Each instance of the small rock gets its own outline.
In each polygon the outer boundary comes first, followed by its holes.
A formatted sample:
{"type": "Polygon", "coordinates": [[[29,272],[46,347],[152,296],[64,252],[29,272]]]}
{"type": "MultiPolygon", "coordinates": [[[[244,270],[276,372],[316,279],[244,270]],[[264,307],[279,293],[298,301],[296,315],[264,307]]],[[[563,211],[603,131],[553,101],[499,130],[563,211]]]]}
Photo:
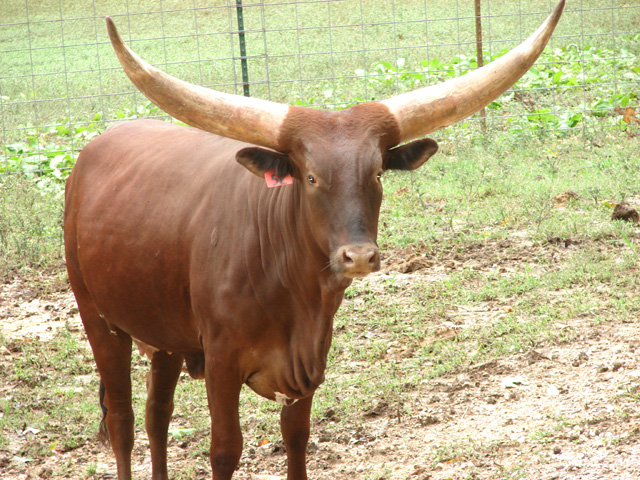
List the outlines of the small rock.
{"type": "Polygon", "coordinates": [[[547,388],[547,395],[552,396],[557,396],[560,394],[560,390],[556,387],[552,385],[547,388]]]}
{"type": "Polygon", "coordinates": [[[558,455],[558,454],[562,453],[562,451],[560,447],[559,446],[555,446],[553,449],[553,453],[556,455],[558,455]]]}
{"type": "Polygon", "coordinates": [[[278,441],[271,444],[270,445],[272,446],[271,451],[272,454],[277,454],[281,453],[285,451],[284,445],[282,442],[278,441]]]}
{"type": "Polygon", "coordinates": [[[39,478],[43,479],[47,479],[52,477],[53,476],[53,472],[52,468],[48,467],[44,467],[40,469],[39,474],[39,478]]]}
{"type": "Polygon", "coordinates": [[[587,354],[583,352],[582,352],[576,356],[573,360],[572,362],[572,366],[577,367],[585,363],[589,360],[589,358],[587,354]]]}
{"type": "Polygon", "coordinates": [[[388,403],[384,401],[380,401],[376,406],[366,411],[364,414],[365,417],[373,417],[380,416],[386,413],[389,408],[389,407],[388,403]]]}
{"type": "Polygon", "coordinates": [[[640,222],[640,216],[637,210],[632,207],[628,204],[623,202],[615,206],[612,216],[612,220],[621,220],[629,222],[638,223],[640,222]]]}
{"type": "Polygon", "coordinates": [[[471,377],[468,374],[464,373],[456,376],[455,382],[452,385],[452,389],[455,391],[467,388],[472,387],[473,385],[471,381],[471,377]]]}
{"type": "Polygon", "coordinates": [[[554,197],[554,201],[557,207],[565,208],[570,202],[578,200],[581,196],[576,193],[570,190],[563,193],[559,194],[554,197]]]}
{"type": "Polygon", "coordinates": [[[533,349],[532,349],[527,352],[527,353],[523,355],[523,357],[528,363],[530,365],[542,360],[550,360],[552,359],[548,356],[537,351],[533,349]]]}
{"type": "Polygon", "coordinates": [[[0,349],[0,355],[5,356],[11,355],[11,351],[5,346],[1,346],[0,349]]]}
{"type": "Polygon", "coordinates": [[[324,417],[328,419],[332,419],[336,416],[336,412],[334,409],[330,408],[324,412],[324,417]]]}
{"type": "Polygon", "coordinates": [[[433,266],[433,262],[432,262],[427,259],[420,256],[417,256],[404,262],[397,267],[397,270],[403,273],[412,273],[420,270],[429,268],[433,266]]]}
{"type": "Polygon", "coordinates": [[[478,371],[487,370],[495,367],[499,364],[496,360],[492,360],[490,361],[489,361],[477,364],[470,367],[470,370],[474,371],[478,371]]]}
{"type": "Polygon", "coordinates": [[[419,422],[422,426],[426,426],[435,424],[439,423],[440,420],[435,416],[431,415],[423,415],[418,418],[419,422]]]}
{"type": "Polygon", "coordinates": [[[556,236],[557,237],[551,237],[546,240],[550,243],[557,245],[563,248],[569,248],[573,246],[581,244],[580,243],[580,241],[569,238],[564,238],[556,236]]]}
{"type": "Polygon", "coordinates": [[[613,363],[612,367],[612,371],[617,371],[623,367],[625,362],[617,361],[613,363]]]}
{"type": "Polygon", "coordinates": [[[508,399],[512,401],[516,401],[520,400],[521,396],[521,395],[514,391],[513,391],[509,393],[508,398],[508,399]]]}

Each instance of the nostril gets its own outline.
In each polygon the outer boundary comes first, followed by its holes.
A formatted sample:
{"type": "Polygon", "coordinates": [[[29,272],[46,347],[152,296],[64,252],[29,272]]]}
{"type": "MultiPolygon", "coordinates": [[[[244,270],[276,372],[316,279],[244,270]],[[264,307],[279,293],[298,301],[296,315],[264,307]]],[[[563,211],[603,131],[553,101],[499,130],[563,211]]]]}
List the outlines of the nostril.
{"type": "Polygon", "coordinates": [[[344,250],[342,256],[343,261],[344,265],[348,267],[352,265],[353,265],[354,262],[349,253],[347,250],[344,250]]]}
{"type": "Polygon", "coordinates": [[[369,264],[370,266],[374,266],[378,264],[379,260],[379,255],[378,251],[374,251],[370,257],[369,260],[369,264]]]}

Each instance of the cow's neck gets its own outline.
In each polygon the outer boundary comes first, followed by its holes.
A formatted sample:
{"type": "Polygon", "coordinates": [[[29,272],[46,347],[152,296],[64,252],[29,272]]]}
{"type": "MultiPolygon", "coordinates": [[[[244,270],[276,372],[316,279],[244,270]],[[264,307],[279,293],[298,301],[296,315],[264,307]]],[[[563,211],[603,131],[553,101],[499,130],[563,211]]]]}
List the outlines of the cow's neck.
{"type": "MultiPolygon", "coordinates": [[[[323,371],[331,341],[334,316],[343,298],[344,291],[350,283],[349,279],[339,280],[330,269],[328,256],[312,237],[310,227],[300,208],[300,186],[297,182],[293,185],[263,192],[253,205],[251,214],[258,231],[259,244],[251,248],[258,249],[262,269],[247,268],[255,297],[263,313],[282,328],[286,328],[290,351],[287,355],[302,359],[304,365],[314,365],[318,373],[323,371]],[[273,305],[279,306],[276,312],[273,305]]],[[[256,258],[249,251],[245,257],[256,258]]]]}
{"type": "MultiPolygon", "coordinates": [[[[282,187],[268,191],[258,206],[260,216],[268,221],[259,222],[261,229],[260,235],[262,260],[265,272],[274,271],[283,286],[313,303],[313,309],[317,310],[318,302],[341,302],[344,291],[351,283],[350,279],[338,278],[329,266],[329,252],[322,246],[318,244],[312,233],[312,226],[300,207],[301,185],[296,181],[293,185],[282,187]],[[275,269],[265,268],[268,266],[275,267],[275,269]]],[[[331,309],[338,306],[326,305],[331,309]]]]}

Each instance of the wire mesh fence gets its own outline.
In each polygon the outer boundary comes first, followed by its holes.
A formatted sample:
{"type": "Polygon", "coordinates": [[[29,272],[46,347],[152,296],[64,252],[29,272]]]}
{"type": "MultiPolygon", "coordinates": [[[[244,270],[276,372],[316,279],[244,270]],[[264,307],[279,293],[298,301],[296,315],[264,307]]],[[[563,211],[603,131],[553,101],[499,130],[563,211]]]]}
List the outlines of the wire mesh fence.
{"type": "MultiPolygon", "coordinates": [[[[460,75],[478,67],[477,19],[482,23],[482,62],[487,63],[514,47],[535,30],[554,6],[555,0],[278,0],[257,2],[234,0],[127,0],[76,2],[65,0],[4,0],[0,7],[0,172],[36,173],[44,168],[62,178],[85,143],[113,122],[140,116],[165,116],[135,89],[121,70],[107,37],[104,17],[110,15],[133,50],[155,66],[183,80],[227,92],[254,96],[280,102],[323,108],[340,108],[364,101],[381,99],[460,75]]],[[[534,68],[509,92],[486,108],[487,130],[592,137],[614,130],[640,130],[640,116],[636,113],[640,91],[640,0],[568,0],[562,19],[550,43],[534,68]]],[[[480,130],[477,117],[449,129],[441,135],[470,135],[480,130]]]]}

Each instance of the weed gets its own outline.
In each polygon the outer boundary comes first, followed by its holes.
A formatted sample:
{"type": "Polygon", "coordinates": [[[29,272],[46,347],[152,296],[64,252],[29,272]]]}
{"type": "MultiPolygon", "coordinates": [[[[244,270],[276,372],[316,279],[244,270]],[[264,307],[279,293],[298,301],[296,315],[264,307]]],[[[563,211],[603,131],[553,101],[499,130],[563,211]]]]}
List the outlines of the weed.
{"type": "Polygon", "coordinates": [[[59,261],[62,256],[62,199],[56,194],[44,192],[25,177],[17,176],[0,176],[0,236],[0,278],[6,277],[11,271],[40,268],[59,261]]]}
{"type": "Polygon", "coordinates": [[[97,464],[93,462],[92,462],[87,466],[86,471],[87,476],[92,476],[96,474],[97,472],[97,464]]]}
{"type": "Polygon", "coordinates": [[[544,444],[553,443],[554,439],[553,435],[548,432],[541,431],[536,429],[530,434],[530,438],[534,441],[544,444]]]}

